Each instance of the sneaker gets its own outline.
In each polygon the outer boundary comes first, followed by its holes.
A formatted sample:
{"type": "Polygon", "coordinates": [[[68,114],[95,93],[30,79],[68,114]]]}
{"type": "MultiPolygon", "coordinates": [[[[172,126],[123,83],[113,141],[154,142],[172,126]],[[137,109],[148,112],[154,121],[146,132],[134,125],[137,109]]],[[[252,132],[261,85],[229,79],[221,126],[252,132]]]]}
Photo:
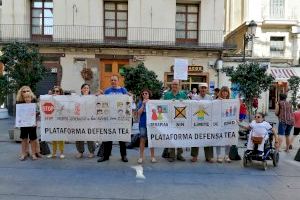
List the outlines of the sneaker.
{"type": "Polygon", "coordinates": [[[142,164],[143,163],[143,159],[141,158],[140,158],[137,160],[138,164],[142,164]]]}
{"type": "Polygon", "coordinates": [[[60,159],[64,159],[65,157],[62,153],[60,156],[60,159]]]}
{"type": "Polygon", "coordinates": [[[47,158],[56,158],[56,155],[54,154],[51,154],[47,155],[47,158]]]}
{"type": "Polygon", "coordinates": [[[157,163],[157,161],[155,157],[152,157],[151,159],[151,163],[157,163]]]}

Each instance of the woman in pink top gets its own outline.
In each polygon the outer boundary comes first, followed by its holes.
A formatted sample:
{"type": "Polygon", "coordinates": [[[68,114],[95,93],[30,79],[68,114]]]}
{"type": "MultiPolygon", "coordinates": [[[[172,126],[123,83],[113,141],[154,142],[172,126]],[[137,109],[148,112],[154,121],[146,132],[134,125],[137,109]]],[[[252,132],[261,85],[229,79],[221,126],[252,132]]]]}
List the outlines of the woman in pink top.
{"type": "Polygon", "coordinates": [[[298,110],[293,113],[294,115],[294,131],[293,135],[291,139],[289,148],[292,149],[292,145],[295,139],[299,134],[300,130],[300,104],[298,104],[297,107],[298,110]]]}

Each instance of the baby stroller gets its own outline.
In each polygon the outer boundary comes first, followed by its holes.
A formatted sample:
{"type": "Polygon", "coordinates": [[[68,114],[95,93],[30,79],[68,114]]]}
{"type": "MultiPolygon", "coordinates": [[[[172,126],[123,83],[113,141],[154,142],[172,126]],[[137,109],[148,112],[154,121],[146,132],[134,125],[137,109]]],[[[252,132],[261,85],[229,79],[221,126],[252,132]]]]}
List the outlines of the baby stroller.
{"type": "MultiPolygon", "coordinates": [[[[262,138],[260,137],[252,137],[252,140],[254,144],[254,150],[249,154],[245,152],[247,151],[244,152],[243,161],[243,166],[246,167],[247,167],[248,163],[252,163],[253,160],[260,161],[262,162],[263,169],[266,170],[267,168],[267,160],[271,160],[273,161],[273,165],[274,167],[278,166],[279,156],[279,152],[273,146],[273,141],[274,135],[272,131],[271,130],[267,133],[269,134],[269,139],[266,140],[264,146],[264,152],[263,156],[258,155],[258,151],[257,149],[259,144],[261,144],[262,140],[262,138]]],[[[273,123],[269,123],[273,126],[275,124],[273,123]]]]}

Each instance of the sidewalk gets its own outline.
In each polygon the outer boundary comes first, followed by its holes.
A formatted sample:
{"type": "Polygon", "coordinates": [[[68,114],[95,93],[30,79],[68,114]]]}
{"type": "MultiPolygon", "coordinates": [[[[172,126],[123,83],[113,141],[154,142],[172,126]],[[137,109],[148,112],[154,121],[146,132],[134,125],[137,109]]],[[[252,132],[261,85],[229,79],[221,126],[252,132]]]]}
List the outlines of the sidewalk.
{"type": "MultiPolygon", "coordinates": [[[[243,168],[241,161],[234,161],[230,164],[224,163],[215,163],[211,164],[204,161],[204,155],[203,148],[200,148],[199,162],[193,163],[189,161],[190,151],[185,151],[183,155],[187,159],[186,162],[177,161],[170,163],[161,157],[162,149],[155,149],[156,156],[158,163],[149,163],[149,150],[145,149],[146,159],[143,165],[138,165],[137,160],[139,153],[137,148],[127,151],[129,162],[125,163],[120,161],[119,145],[114,145],[110,160],[102,163],[97,163],[97,157],[90,159],[86,158],[80,159],[75,158],[76,151],[75,144],[65,144],[65,159],[51,159],[43,158],[36,161],[29,159],[23,162],[18,160],[18,154],[20,150],[20,144],[12,142],[0,142],[0,200],[7,200],[15,199],[22,200],[66,200],[70,199],[105,200],[111,199],[116,200],[180,200],[184,199],[195,200],[201,199],[214,200],[223,199],[238,200],[242,199],[287,200],[298,200],[300,192],[300,163],[293,160],[296,150],[294,149],[288,154],[284,152],[280,153],[279,167],[273,167],[272,162],[268,162],[269,170],[263,171],[260,162],[255,163],[247,168],[243,168]]],[[[0,136],[1,140],[9,141],[7,130],[13,127],[14,123],[13,118],[6,120],[0,120],[0,136]]],[[[239,148],[241,156],[245,148],[239,148]]],[[[136,125],[133,131],[137,131],[136,125]]]]}

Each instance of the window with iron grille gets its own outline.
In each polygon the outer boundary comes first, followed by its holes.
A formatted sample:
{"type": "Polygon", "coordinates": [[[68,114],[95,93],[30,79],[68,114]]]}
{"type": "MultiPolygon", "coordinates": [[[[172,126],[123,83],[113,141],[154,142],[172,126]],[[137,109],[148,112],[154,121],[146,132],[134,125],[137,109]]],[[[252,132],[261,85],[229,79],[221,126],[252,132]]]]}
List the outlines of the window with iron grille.
{"type": "Polygon", "coordinates": [[[128,12],[128,3],[126,2],[115,2],[105,1],[104,4],[104,34],[106,39],[110,38],[111,39],[126,39],[127,37],[127,32],[128,12]]]}
{"type": "Polygon", "coordinates": [[[270,0],[270,17],[273,18],[284,18],[285,2],[284,0],[270,0]]]}
{"type": "Polygon", "coordinates": [[[270,55],[273,57],[280,57],[284,56],[285,45],[284,44],[284,37],[271,37],[270,40],[270,55]]]}
{"type": "Polygon", "coordinates": [[[31,5],[31,29],[32,35],[51,36],[53,35],[53,1],[51,0],[32,0],[31,5]]]}
{"type": "Polygon", "coordinates": [[[176,7],[176,40],[179,41],[187,41],[196,42],[198,39],[198,25],[199,7],[198,5],[190,4],[177,4],[176,7]]]}

